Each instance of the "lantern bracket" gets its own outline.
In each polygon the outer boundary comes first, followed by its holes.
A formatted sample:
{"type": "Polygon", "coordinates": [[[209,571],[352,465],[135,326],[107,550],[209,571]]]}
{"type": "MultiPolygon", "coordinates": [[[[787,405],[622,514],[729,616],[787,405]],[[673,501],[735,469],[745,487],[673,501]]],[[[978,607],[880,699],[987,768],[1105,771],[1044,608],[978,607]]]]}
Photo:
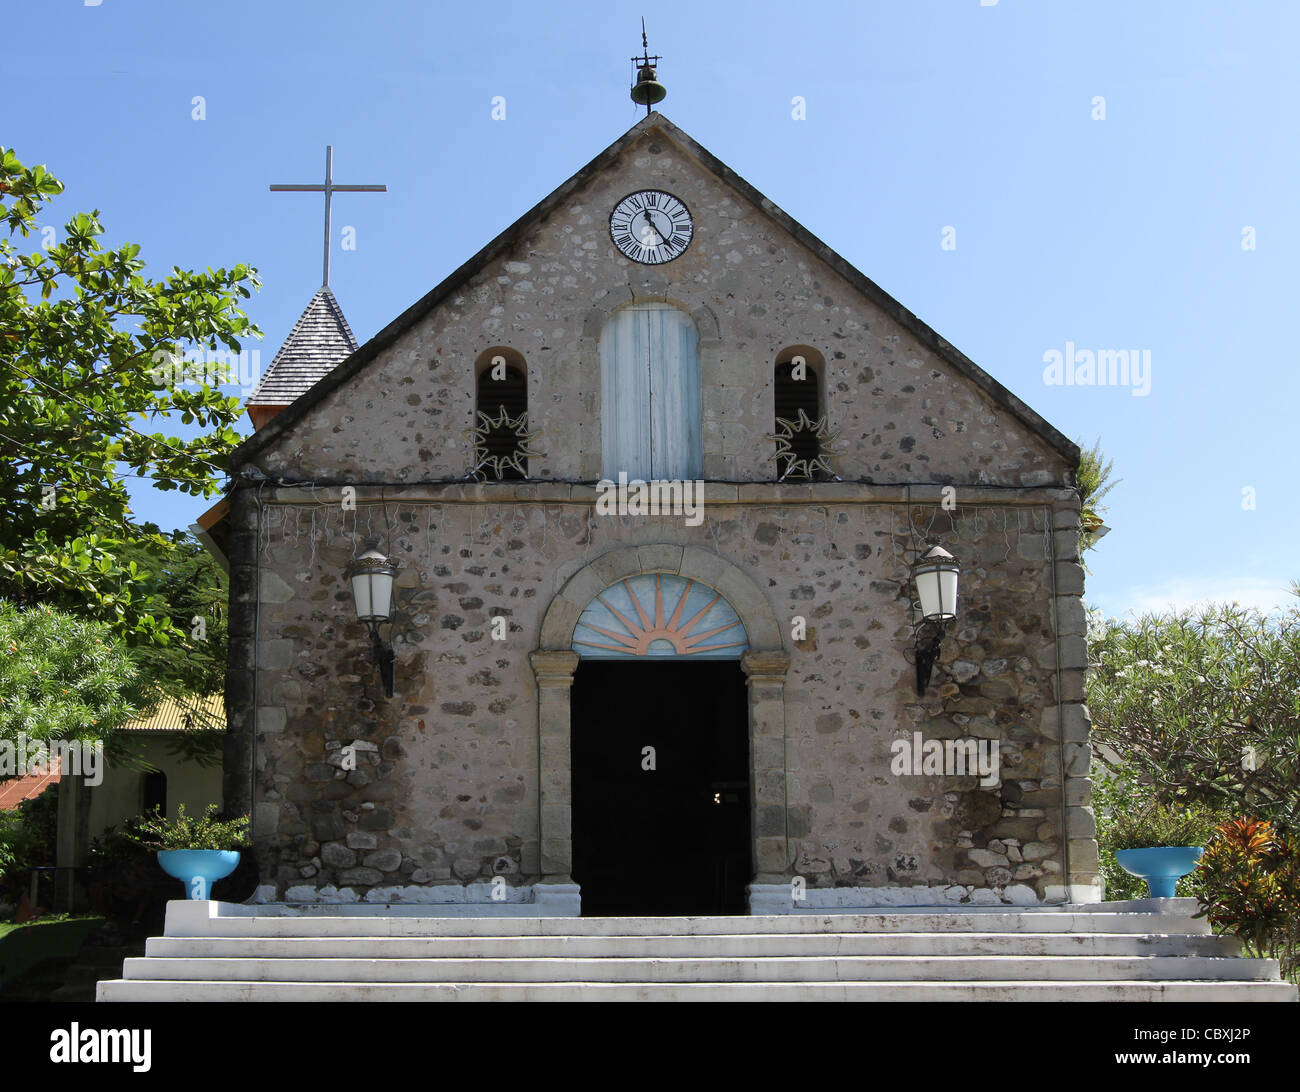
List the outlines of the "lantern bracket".
{"type": "Polygon", "coordinates": [[[923,696],[929,684],[933,667],[939,656],[946,627],[946,622],[925,620],[915,628],[915,648],[914,653],[916,673],[916,687],[918,696],[923,696]]]}
{"type": "Polygon", "coordinates": [[[389,698],[393,697],[394,691],[394,675],[395,653],[391,645],[384,642],[379,635],[378,622],[371,620],[368,624],[372,641],[373,649],[378,666],[385,696],[389,698]]]}

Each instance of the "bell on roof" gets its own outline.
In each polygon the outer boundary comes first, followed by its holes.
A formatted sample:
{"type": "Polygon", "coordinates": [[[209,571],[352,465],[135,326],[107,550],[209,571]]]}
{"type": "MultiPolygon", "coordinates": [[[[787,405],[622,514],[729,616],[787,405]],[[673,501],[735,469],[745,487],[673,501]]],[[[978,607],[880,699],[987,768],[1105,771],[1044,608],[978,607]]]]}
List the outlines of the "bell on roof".
{"type": "Polygon", "coordinates": [[[638,65],[636,81],[630,91],[630,97],[636,104],[646,106],[648,114],[651,106],[663,100],[667,94],[667,90],[657,79],[655,64],[661,59],[658,55],[652,56],[648,54],[648,44],[643,17],[642,22],[643,54],[641,58],[632,57],[632,62],[638,65]]]}
{"type": "Polygon", "coordinates": [[[636,84],[631,89],[630,96],[634,102],[640,105],[650,106],[663,100],[666,96],[667,92],[665,87],[657,81],[656,69],[648,63],[639,67],[636,84]]]}

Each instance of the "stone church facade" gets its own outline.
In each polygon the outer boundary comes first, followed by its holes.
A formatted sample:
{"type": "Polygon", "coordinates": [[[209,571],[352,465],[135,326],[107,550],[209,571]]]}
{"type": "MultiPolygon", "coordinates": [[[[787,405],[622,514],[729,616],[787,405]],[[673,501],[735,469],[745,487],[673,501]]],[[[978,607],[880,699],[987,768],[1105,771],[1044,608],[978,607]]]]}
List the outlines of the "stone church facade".
{"type": "MultiPolygon", "coordinates": [[[[1090,791],[1076,446],[658,113],[651,114],[362,347],[335,332],[343,349],[234,453],[224,526],[231,578],[226,810],[251,814],[262,902],[413,903],[471,913],[716,912],[885,906],[1092,902],[1101,895],[1090,791]],[[924,694],[917,694],[911,564],[926,541],[938,542],[961,563],[959,602],[924,694]],[[390,639],[395,655],[394,695],[385,697],[365,626],[356,620],[346,564],[371,547],[397,562],[390,639]],[[630,194],[670,194],[690,215],[689,243],[658,263],[629,257],[610,215],[630,194]],[[702,482],[698,513],[611,511],[602,480],[626,476],[702,482]],[[794,447],[820,453],[820,468],[797,479],[776,438],[794,365],[802,365],[807,422],[794,447]],[[930,741],[996,745],[993,776],[906,764],[930,741]],[[490,400],[492,371],[514,378],[510,417],[525,422],[514,474],[483,458],[508,415],[490,400]]],[[[673,231],[643,212],[643,259],[673,231]]],[[[311,313],[328,325],[333,296],[311,313]]]]}

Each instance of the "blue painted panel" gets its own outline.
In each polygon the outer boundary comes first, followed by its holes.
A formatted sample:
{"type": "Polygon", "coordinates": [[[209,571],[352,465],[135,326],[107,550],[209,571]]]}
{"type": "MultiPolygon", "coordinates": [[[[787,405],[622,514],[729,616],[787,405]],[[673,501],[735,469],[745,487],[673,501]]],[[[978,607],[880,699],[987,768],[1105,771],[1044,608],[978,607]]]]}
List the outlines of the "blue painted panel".
{"type": "Polygon", "coordinates": [[[602,476],[615,481],[622,470],[631,479],[696,479],[702,474],[700,377],[697,330],[689,316],[668,304],[643,304],[621,309],[606,322],[601,338],[602,398],[602,476]]]}
{"type": "Polygon", "coordinates": [[[746,631],[734,609],[716,590],[675,574],[642,574],[619,582],[605,589],[584,609],[575,628],[572,649],[585,659],[632,659],[644,657],[704,659],[738,659],[748,647],[746,631]]]}
{"type": "Polygon", "coordinates": [[[650,378],[647,353],[637,347],[644,342],[645,316],[633,309],[624,309],[614,314],[605,324],[600,341],[602,380],[602,477],[616,481],[621,470],[631,478],[648,478],[650,466],[650,378]]]}
{"type": "Polygon", "coordinates": [[[663,308],[648,312],[652,411],[651,417],[652,473],[655,479],[689,480],[701,477],[701,398],[697,331],[691,318],[675,308],[663,308]]]}

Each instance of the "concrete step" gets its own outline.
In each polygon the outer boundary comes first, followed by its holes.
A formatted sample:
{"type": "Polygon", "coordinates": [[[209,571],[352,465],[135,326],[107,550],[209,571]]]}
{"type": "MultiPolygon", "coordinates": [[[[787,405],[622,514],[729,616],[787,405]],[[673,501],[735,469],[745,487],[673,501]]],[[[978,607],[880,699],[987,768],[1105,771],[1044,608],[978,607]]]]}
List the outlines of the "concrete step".
{"type": "Polygon", "coordinates": [[[145,957],[126,959],[120,980],[100,982],[98,1000],[602,1000],[874,1000],[1296,1001],[1296,987],[1279,981],[1276,961],[1240,958],[1237,941],[1213,936],[1190,900],[1145,900],[1097,907],[1032,908],[890,909],[845,913],[688,918],[469,917],[429,914],[427,908],[407,906],[264,907],[185,901],[169,903],[165,937],[149,939],[145,957]]]}
{"type": "Polygon", "coordinates": [[[776,932],[772,933],[669,935],[441,936],[401,937],[366,936],[312,937],[165,937],[149,939],[145,954],[151,958],[257,957],[290,959],[347,957],[364,959],[509,958],[600,958],[614,956],[652,958],[801,956],[973,956],[994,955],[1094,957],[1135,956],[1182,956],[1235,957],[1242,948],[1236,939],[1204,935],[973,932],[969,933],[776,932]]]}
{"type": "MultiPolygon", "coordinates": [[[[1021,933],[1152,933],[1210,935],[1207,921],[1182,914],[1156,915],[1149,913],[983,913],[953,912],[810,915],[769,915],[689,918],[455,917],[406,915],[383,916],[342,912],[269,915],[174,913],[170,903],[165,935],[204,937],[510,936],[627,936],[853,932],[906,933],[994,932],[1021,933]]],[[[195,902],[190,905],[203,908],[210,904],[195,902]]]]}
{"type": "Polygon", "coordinates": [[[293,959],[225,958],[188,959],[156,958],[127,959],[123,969],[123,979],[282,982],[316,981],[461,983],[582,982],[690,983],[713,982],[1028,981],[1275,980],[1278,974],[1277,961],[1203,957],[1034,957],[1002,956],[881,956],[871,957],[647,958],[405,959],[309,958],[293,959]]]}
{"type": "Polygon", "coordinates": [[[880,1002],[943,1001],[1233,1002],[1242,1001],[1296,1001],[1296,987],[1282,982],[1124,981],[997,982],[957,983],[950,982],[720,983],[604,983],[570,982],[515,984],[452,983],[250,982],[134,981],[100,982],[98,1001],[354,1002],[359,1001],[603,1002],[830,1001],[880,1002]]]}

